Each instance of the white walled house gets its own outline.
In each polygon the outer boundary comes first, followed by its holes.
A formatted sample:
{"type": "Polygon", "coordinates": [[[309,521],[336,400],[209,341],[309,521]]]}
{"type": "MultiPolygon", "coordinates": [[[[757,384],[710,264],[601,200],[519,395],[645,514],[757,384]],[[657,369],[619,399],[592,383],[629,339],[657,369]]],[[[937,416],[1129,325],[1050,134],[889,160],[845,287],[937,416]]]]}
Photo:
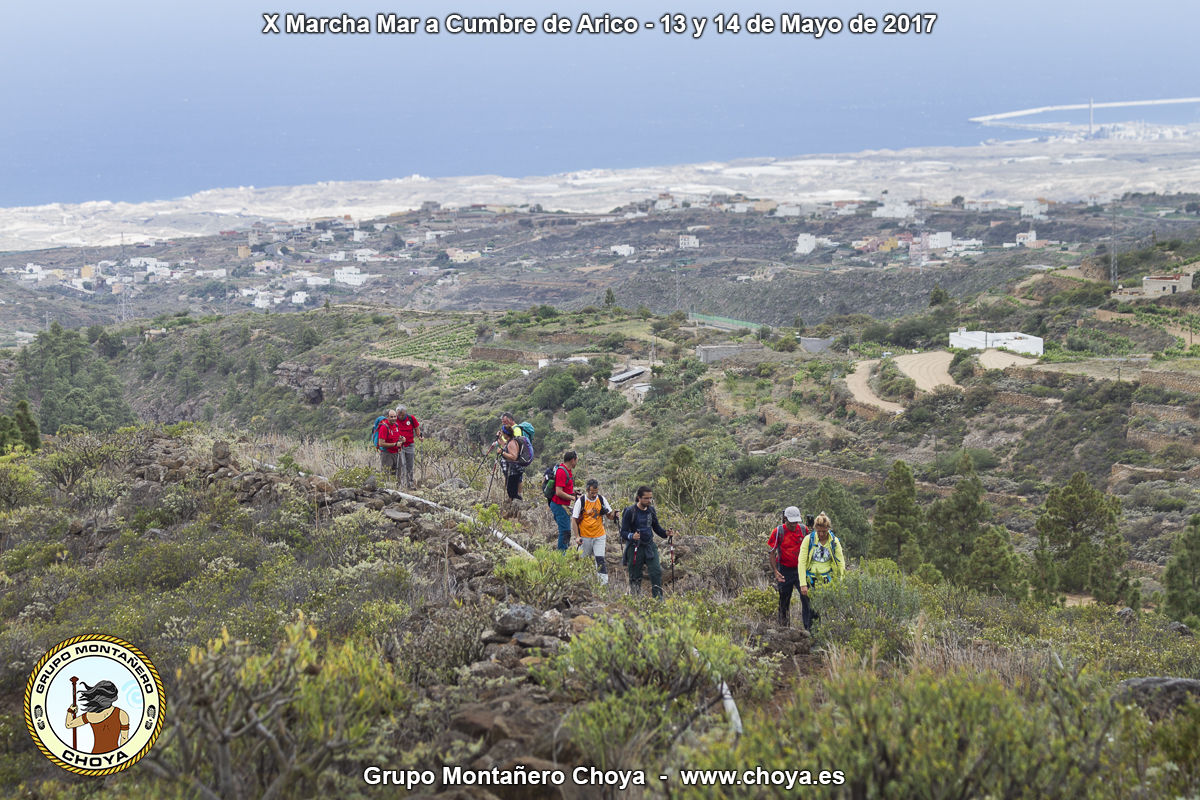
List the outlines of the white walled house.
{"type": "Polygon", "coordinates": [[[928,248],[931,250],[950,248],[953,244],[952,233],[947,231],[932,233],[927,234],[928,238],[928,248]]]}
{"type": "Polygon", "coordinates": [[[691,235],[684,234],[679,236],[678,243],[678,249],[699,249],[700,245],[698,237],[691,235]]]}
{"type": "Polygon", "coordinates": [[[621,257],[631,257],[636,251],[635,246],[622,244],[620,245],[614,245],[610,247],[610,252],[621,257]]]}
{"type": "Polygon", "coordinates": [[[949,345],[955,348],[984,350],[991,348],[1003,349],[1034,356],[1041,356],[1043,352],[1043,338],[1017,332],[968,331],[961,326],[957,331],[949,333],[949,345]]]}
{"type": "Polygon", "coordinates": [[[310,287],[327,286],[331,284],[331,279],[326,277],[316,276],[310,276],[305,279],[306,285],[310,287]]]}
{"type": "Polygon", "coordinates": [[[307,292],[303,291],[297,291],[292,296],[290,302],[295,305],[302,305],[308,300],[309,296],[307,292]]]}
{"type": "Polygon", "coordinates": [[[357,266],[350,266],[343,268],[335,269],[333,279],[335,283],[358,287],[364,285],[367,281],[377,277],[377,275],[361,272],[357,266]]]}
{"type": "Polygon", "coordinates": [[[814,235],[806,233],[800,233],[797,238],[797,242],[795,248],[795,253],[801,255],[811,254],[815,249],[817,245],[817,240],[814,235]]]}
{"type": "Polygon", "coordinates": [[[1172,294],[1191,291],[1193,287],[1193,277],[1192,273],[1182,274],[1177,274],[1149,276],[1143,278],[1142,293],[1147,296],[1151,296],[1167,294],[1172,294]]]}

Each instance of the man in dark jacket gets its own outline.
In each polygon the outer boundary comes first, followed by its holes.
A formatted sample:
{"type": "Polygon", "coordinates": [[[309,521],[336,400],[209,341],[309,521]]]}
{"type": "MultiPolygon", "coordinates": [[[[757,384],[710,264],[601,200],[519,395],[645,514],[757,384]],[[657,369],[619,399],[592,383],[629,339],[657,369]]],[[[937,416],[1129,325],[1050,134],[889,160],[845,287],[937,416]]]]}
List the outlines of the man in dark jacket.
{"type": "Polygon", "coordinates": [[[661,599],[663,595],[661,558],[653,535],[669,539],[677,534],[673,531],[664,529],[659,522],[653,504],[652,490],[647,486],[640,486],[636,492],[636,503],[625,509],[621,521],[620,537],[625,544],[623,562],[628,568],[631,594],[640,594],[643,567],[647,567],[652,585],[652,596],[661,599]]]}

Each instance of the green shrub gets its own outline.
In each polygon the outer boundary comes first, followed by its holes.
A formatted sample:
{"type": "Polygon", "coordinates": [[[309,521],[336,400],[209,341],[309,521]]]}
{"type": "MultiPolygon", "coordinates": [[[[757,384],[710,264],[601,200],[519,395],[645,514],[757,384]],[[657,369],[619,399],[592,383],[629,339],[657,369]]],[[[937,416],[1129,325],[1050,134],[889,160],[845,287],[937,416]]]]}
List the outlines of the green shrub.
{"type": "MultiPolygon", "coordinates": [[[[1110,703],[1108,689],[1058,672],[1029,694],[1004,687],[996,677],[972,671],[953,671],[943,674],[920,670],[889,681],[865,669],[851,668],[824,680],[804,679],[788,692],[783,707],[755,711],[746,718],[745,732],[734,744],[717,735],[680,755],[691,768],[743,770],[750,765],[766,770],[812,770],[811,783],[818,784],[818,771],[840,771],[840,781],[819,793],[823,797],[853,798],[964,797],[1051,798],[1159,796],[1159,783],[1145,771],[1146,722],[1136,708],[1110,703]]],[[[770,798],[794,795],[777,786],[740,787],[737,797],[770,798]]],[[[726,787],[711,786],[695,789],[688,797],[715,798],[728,796],[726,787]]],[[[1189,756],[1195,745],[1184,746],[1189,756]]]]}
{"type": "Polygon", "coordinates": [[[775,588],[766,588],[744,587],[738,597],[737,603],[748,610],[752,615],[762,618],[773,618],[777,612],[779,593],[775,588]]]}
{"type": "Polygon", "coordinates": [[[38,503],[44,499],[45,493],[37,474],[25,461],[2,458],[0,462],[0,511],[38,503]]]}
{"type": "Polygon", "coordinates": [[[494,574],[501,579],[513,597],[522,602],[542,608],[559,605],[565,600],[574,600],[590,596],[596,584],[595,564],[590,560],[579,558],[576,553],[540,548],[534,551],[532,559],[516,553],[494,567],[494,574]]]}
{"type": "Polygon", "coordinates": [[[921,593],[901,576],[894,562],[877,559],[869,568],[850,572],[841,581],[815,587],[812,594],[812,603],[822,616],[815,629],[816,641],[826,646],[834,645],[847,646],[862,655],[875,650],[882,659],[893,659],[908,652],[911,642],[910,626],[921,610],[921,593]]]}

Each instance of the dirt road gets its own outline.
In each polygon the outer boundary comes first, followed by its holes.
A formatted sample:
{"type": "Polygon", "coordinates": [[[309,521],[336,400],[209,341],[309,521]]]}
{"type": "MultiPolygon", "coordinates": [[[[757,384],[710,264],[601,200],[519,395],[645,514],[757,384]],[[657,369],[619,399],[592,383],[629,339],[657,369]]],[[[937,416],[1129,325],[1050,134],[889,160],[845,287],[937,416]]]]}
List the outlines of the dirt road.
{"type": "Polygon", "coordinates": [[[865,405],[876,407],[888,412],[897,414],[904,412],[904,407],[896,403],[879,398],[871,389],[868,383],[869,375],[872,368],[879,360],[866,360],[857,362],[855,370],[846,377],[847,386],[856,400],[865,405]]]}
{"type": "Polygon", "coordinates": [[[943,385],[959,388],[952,376],[947,372],[953,357],[951,353],[944,351],[900,355],[893,358],[900,371],[914,380],[919,391],[932,392],[943,385]]]}
{"type": "Polygon", "coordinates": [[[993,349],[986,349],[978,357],[980,364],[986,369],[1002,369],[1013,366],[1030,366],[1037,363],[1037,359],[1019,355],[1005,351],[993,349]]]}

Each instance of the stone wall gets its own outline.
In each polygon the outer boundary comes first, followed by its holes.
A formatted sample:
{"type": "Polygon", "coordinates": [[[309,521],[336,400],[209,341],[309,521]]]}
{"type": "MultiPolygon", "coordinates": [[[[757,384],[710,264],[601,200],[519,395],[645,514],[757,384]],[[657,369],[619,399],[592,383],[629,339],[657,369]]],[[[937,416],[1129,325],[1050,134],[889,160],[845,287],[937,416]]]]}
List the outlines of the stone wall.
{"type": "Polygon", "coordinates": [[[1131,406],[1131,416],[1142,415],[1147,415],[1164,422],[1197,422],[1196,418],[1189,414],[1187,409],[1182,407],[1134,402],[1131,406]]]}
{"type": "Polygon", "coordinates": [[[997,391],[994,397],[994,402],[1009,406],[1029,409],[1044,410],[1049,404],[1046,399],[1016,392],[1002,391],[997,391]]]}
{"type": "Polygon", "coordinates": [[[1188,439],[1139,429],[1129,429],[1126,433],[1126,441],[1131,444],[1140,446],[1150,452],[1158,452],[1172,445],[1181,445],[1193,454],[1200,454],[1200,445],[1188,439]]]}
{"type": "Polygon", "coordinates": [[[536,364],[541,359],[551,357],[545,353],[509,348],[482,346],[473,346],[468,354],[471,359],[510,363],[527,363],[536,364]]]}
{"type": "Polygon", "coordinates": [[[1200,375],[1163,370],[1155,370],[1145,369],[1140,372],[1140,383],[1144,386],[1157,386],[1163,388],[1187,393],[1200,394],[1200,375]]]}
{"type": "Polygon", "coordinates": [[[747,344],[701,345],[696,348],[696,356],[704,363],[711,363],[743,353],[763,349],[759,343],[747,344]]]}

